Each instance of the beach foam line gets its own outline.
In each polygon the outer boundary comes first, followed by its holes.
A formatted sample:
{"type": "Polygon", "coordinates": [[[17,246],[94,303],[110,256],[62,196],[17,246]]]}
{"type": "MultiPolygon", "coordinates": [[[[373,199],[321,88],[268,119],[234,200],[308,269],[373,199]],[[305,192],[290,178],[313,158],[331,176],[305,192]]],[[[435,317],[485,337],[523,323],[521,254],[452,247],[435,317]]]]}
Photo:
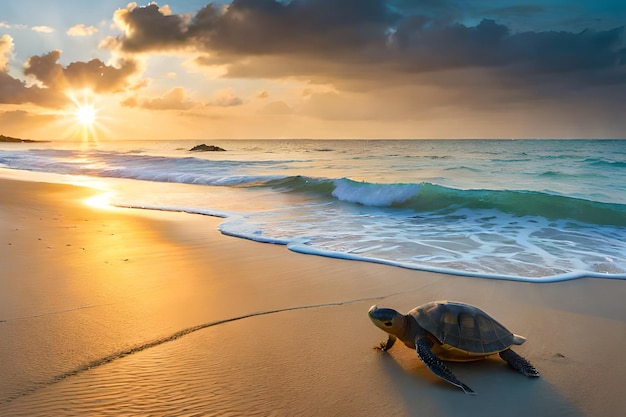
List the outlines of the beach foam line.
{"type": "Polygon", "coordinates": [[[332,251],[316,248],[301,241],[296,241],[288,244],[288,250],[298,253],[347,260],[367,262],[414,270],[473,278],[479,278],[497,280],[503,280],[519,282],[526,282],[544,284],[587,278],[602,279],[626,280],[626,273],[610,274],[587,271],[574,271],[562,274],[538,277],[529,277],[501,274],[496,274],[480,272],[465,271],[449,268],[424,265],[416,265],[372,257],[362,256],[357,254],[332,251]]]}
{"type": "Polygon", "coordinates": [[[14,394],[7,398],[0,400],[0,405],[7,404],[17,399],[34,393],[39,390],[60,382],[70,377],[78,375],[86,371],[99,367],[117,360],[143,351],[178,339],[182,337],[206,328],[254,317],[280,313],[284,312],[317,308],[338,306],[373,300],[380,300],[397,294],[390,294],[382,296],[369,297],[351,300],[290,307],[251,313],[239,316],[205,323],[183,329],[164,337],[149,341],[145,343],[115,352],[102,358],[96,359],[66,372],[55,376],[48,381],[36,383],[35,385],[21,392],[14,394]]]}
{"type": "Polygon", "coordinates": [[[413,270],[474,278],[536,283],[553,283],[586,278],[626,280],[626,274],[620,269],[612,273],[583,270],[575,270],[559,274],[540,276],[523,276],[482,272],[476,272],[430,265],[409,263],[362,255],[354,252],[349,253],[318,248],[308,244],[309,238],[277,238],[266,236],[256,230],[239,230],[240,225],[247,221],[246,217],[235,213],[176,206],[135,205],[115,204],[114,207],[133,209],[172,212],[176,212],[222,218],[226,220],[218,226],[218,230],[224,235],[248,240],[260,243],[283,245],[293,252],[310,255],[339,259],[373,263],[413,270]]]}

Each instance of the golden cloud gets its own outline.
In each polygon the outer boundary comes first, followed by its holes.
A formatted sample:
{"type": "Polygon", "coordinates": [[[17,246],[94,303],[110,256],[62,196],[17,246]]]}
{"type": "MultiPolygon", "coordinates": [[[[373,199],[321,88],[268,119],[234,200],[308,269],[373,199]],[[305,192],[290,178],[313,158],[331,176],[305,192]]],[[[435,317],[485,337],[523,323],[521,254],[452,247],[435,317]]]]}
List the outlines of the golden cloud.
{"type": "Polygon", "coordinates": [[[70,36],[79,37],[90,36],[98,32],[98,29],[94,26],[87,26],[84,24],[77,24],[68,29],[67,34],[70,36]]]}

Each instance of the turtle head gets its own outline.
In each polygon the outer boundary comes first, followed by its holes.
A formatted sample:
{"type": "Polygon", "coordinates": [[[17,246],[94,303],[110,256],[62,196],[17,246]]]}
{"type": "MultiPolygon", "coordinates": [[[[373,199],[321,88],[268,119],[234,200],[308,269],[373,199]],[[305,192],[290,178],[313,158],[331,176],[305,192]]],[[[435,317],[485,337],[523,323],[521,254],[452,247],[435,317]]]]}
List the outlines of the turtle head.
{"type": "Polygon", "coordinates": [[[379,308],[375,305],[369,309],[368,314],[371,321],[378,327],[388,333],[398,337],[402,336],[405,330],[406,324],[405,316],[393,309],[385,308],[379,308]]]}

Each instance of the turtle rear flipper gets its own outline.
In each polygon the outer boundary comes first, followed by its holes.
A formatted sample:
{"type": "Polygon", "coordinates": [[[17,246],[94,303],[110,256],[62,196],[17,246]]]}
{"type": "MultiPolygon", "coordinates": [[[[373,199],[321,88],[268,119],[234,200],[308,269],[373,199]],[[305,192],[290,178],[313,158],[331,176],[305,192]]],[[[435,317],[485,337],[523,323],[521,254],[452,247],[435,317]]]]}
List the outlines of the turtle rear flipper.
{"type": "Polygon", "coordinates": [[[433,373],[451,384],[460,388],[467,394],[476,395],[474,391],[455,377],[455,376],[435,354],[431,350],[434,343],[427,337],[422,337],[416,340],[416,347],[417,355],[428,368],[433,373]]]}
{"type": "Polygon", "coordinates": [[[513,368],[524,375],[531,377],[539,377],[540,375],[536,368],[531,364],[527,360],[510,349],[507,349],[499,353],[500,357],[504,360],[513,368]]]}

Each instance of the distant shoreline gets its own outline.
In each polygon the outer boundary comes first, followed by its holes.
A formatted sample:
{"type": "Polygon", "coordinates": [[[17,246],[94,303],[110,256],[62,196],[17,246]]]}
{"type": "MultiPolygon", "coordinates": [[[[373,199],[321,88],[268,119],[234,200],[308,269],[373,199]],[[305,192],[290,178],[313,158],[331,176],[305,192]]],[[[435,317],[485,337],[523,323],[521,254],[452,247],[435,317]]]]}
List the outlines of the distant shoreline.
{"type": "Polygon", "coordinates": [[[30,143],[43,142],[41,141],[34,140],[28,139],[23,139],[11,137],[3,135],[0,135],[0,142],[22,143],[30,143]]]}

